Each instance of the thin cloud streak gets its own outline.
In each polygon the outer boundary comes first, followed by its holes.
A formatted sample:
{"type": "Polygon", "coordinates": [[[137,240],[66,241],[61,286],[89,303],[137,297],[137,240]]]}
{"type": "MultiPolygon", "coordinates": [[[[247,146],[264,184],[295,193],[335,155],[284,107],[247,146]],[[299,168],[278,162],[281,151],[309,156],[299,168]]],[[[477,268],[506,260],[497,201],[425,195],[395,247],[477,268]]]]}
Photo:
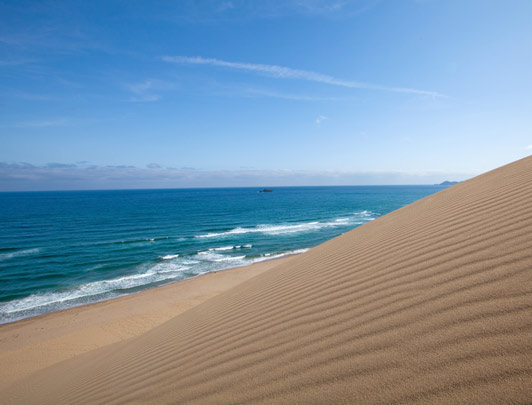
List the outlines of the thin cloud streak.
{"type": "Polygon", "coordinates": [[[273,0],[263,1],[234,0],[223,2],[219,5],[214,2],[176,2],[177,8],[164,14],[158,14],[154,17],[175,22],[201,23],[246,21],[260,19],[269,19],[284,18],[292,16],[300,16],[310,18],[344,19],[359,15],[376,6],[381,0],[341,0],[337,1],[325,0],[273,0]]]}
{"type": "Polygon", "coordinates": [[[214,66],[262,74],[272,77],[282,79],[292,79],[309,81],[347,88],[363,89],[401,93],[406,93],[422,95],[434,97],[445,97],[444,95],[437,92],[409,88],[385,86],[368,83],[353,81],[339,79],[331,76],[315,72],[297,69],[276,65],[257,64],[226,61],[212,58],[177,56],[163,56],[161,60],[171,63],[187,65],[201,65],[214,66]]]}
{"type": "Polygon", "coordinates": [[[66,126],[70,123],[65,119],[59,119],[57,120],[42,121],[34,122],[25,122],[17,123],[9,125],[4,125],[0,126],[4,128],[36,128],[55,127],[66,126]]]}
{"type": "Polygon", "coordinates": [[[137,102],[152,102],[157,101],[161,99],[161,95],[156,93],[167,91],[169,91],[174,89],[178,86],[174,83],[172,83],[154,79],[148,79],[142,82],[126,84],[123,85],[125,89],[134,95],[126,101],[137,102]]]}
{"type": "Polygon", "coordinates": [[[302,94],[296,94],[280,92],[262,88],[251,87],[237,88],[232,87],[230,91],[220,93],[224,95],[255,98],[260,97],[276,98],[288,100],[301,101],[307,101],[311,102],[318,101],[353,101],[358,99],[354,97],[344,97],[322,96],[313,96],[302,94]]]}
{"type": "Polygon", "coordinates": [[[317,125],[320,125],[321,123],[322,122],[328,119],[329,118],[323,115],[319,115],[315,121],[317,125]]]}
{"type": "Polygon", "coordinates": [[[32,62],[32,60],[26,59],[0,59],[0,67],[9,66],[16,66],[21,65],[32,62]]]}

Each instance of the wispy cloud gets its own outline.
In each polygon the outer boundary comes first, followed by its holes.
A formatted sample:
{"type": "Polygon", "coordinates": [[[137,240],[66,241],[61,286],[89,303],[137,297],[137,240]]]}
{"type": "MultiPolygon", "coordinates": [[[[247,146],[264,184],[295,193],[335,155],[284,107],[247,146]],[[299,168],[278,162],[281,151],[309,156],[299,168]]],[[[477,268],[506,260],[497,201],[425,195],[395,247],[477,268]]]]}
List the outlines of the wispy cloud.
{"type": "Polygon", "coordinates": [[[349,18],[363,13],[377,5],[381,0],[272,0],[264,1],[232,0],[230,1],[204,1],[200,2],[184,1],[173,2],[170,8],[173,11],[157,15],[158,18],[167,19],[180,22],[209,23],[214,21],[219,22],[246,21],[260,19],[267,19],[284,18],[288,16],[298,16],[310,18],[318,18],[341,19],[349,18]]]}
{"type": "Polygon", "coordinates": [[[287,93],[269,89],[253,87],[235,88],[233,87],[231,92],[227,93],[230,95],[235,95],[247,97],[266,97],[283,99],[287,100],[302,101],[352,101],[357,99],[353,97],[344,97],[322,96],[316,96],[304,94],[287,93]]]}
{"type": "Polygon", "coordinates": [[[157,101],[161,99],[161,96],[157,95],[141,95],[139,96],[132,96],[126,101],[133,102],[153,102],[157,101]]]}
{"type": "Polygon", "coordinates": [[[75,164],[67,164],[63,163],[51,162],[52,163],[48,163],[43,167],[51,169],[68,169],[75,168],[78,166],[75,164]]]}
{"type": "Polygon", "coordinates": [[[155,79],[148,79],[141,82],[133,83],[127,83],[122,86],[129,92],[133,95],[127,100],[134,102],[149,102],[158,101],[161,97],[160,92],[169,91],[174,89],[178,86],[174,83],[172,83],[155,79]]]}
{"type": "Polygon", "coordinates": [[[317,125],[320,125],[323,121],[328,119],[329,118],[323,115],[319,115],[316,119],[315,121],[317,125]]]}
{"type": "Polygon", "coordinates": [[[15,91],[17,92],[7,93],[5,95],[6,97],[15,98],[26,100],[35,101],[51,101],[58,100],[58,96],[53,96],[49,94],[27,93],[28,92],[15,91]]]}
{"type": "Polygon", "coordinates": [[[234,9],[235,7],[232,1],[225,1],[218,7],[217,11],[219,12],[223,12],[230,9],[234,9]]]}
{"type": "Polygon", "coordinates": [[[525,149],[530,150],[532,150],[532,144],[527,146],[526,145],[525,149]]]}
{"type": "Polygon", "coordinates": [[[32,62],[32,60],[28,59],[0,59],[0,67],[15,66],[16,66],[32,62]]]}
{"type": "Polygon", "coordinates": [[[128,90],[134,93],[138,94],[143,93],[152,89],[153,87],[153,81],[149,79],[142,82],[136,83],[124,84],[124,87],[128,90]]]}
{"type": "MultiPolygon", "coordinates": [[[[311,14],[331,14],[338,13],[347,9],[348,1],[306,1],[300,2],[293,3],[301,12],[311,14]]],[[[360,8],[355,8],[355,10],[351,10],[358,14],[371,6],[371,1],[370,3],[360,8]]],[[[352,4],[355,2],[351,2],[352,4]]]]}
{"type": "Polygon", "coordinates": [[[57,127],[69,125],[69,121],[66,119],[54,119],[56,120],[36,121],[21,122],[17,123],[4,125],[1,127],[18,128],[34,128],[57,127]]]}
{"type": "Polygon", "coordinates": [[[203,65],[219,67],[259,74],[281,79],[289,79],[302,80],[347,88],[394,92],[415,94],[434,97],[443,97],[444,95],[434,91],[430,91],[411,88],[387,86],[361,82],[340,79],[332,76],[315,72],[297,69],[276,65],[261,64],[234,62],[211,58],[179,56],[163,56],[161,60],[171,63],[187,65],[203,65]]]}

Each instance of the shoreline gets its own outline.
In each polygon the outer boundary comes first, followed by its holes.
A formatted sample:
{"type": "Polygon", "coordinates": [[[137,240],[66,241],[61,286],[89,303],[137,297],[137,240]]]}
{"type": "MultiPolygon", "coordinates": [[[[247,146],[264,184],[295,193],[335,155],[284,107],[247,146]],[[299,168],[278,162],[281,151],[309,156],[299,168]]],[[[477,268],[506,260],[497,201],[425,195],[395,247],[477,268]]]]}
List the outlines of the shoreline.
{"type": "MultiPolygon", "coordinates": [[[[11,325],[17,323],[36,319],[50,315],[93,305],[121,299],[161,288],[164,288],[179,283],[195,279],[212,274],[226,271],[230,271],[241,268],[247,268],[259,264],[267,262],[276,261],[302,254],[303,252],[296,253],[291,253],[278,257],[268,258],[258,262],[250,264],[226,268],[224,269],[215,270],[200,274],[184,279],[177,280],[156,286],[147,288],[142,290],[115,297],[107,298],[93,302],[89,302],[44,313],[2,323],[0,323],[0,329],[6,325],[11,325]]],[[[311,250],[309,248],[304,251],[311,250]]]]}
{"type": "Polygon", "coordinates": [[[95,349],[123,341],[142,334],[213,297],[226,291],[278,265],[288,262],[300,254],[294,254],[283,257],[270,259],[249,265],[214,271],[183,280],[122,296],[30,317],[0,325],[0,362],[3,366],[0,371],[0,391],[15,382],[39,370],[95,349]]]}
{"type": "Polygon", "coordinates": [[[530,350],[530,310],[532,303],[530,262],[532,223],[532,156],[492,171],[415,202],[311,249],[305,254],[215,273],[133,295],[0,327],[0,396],[5,403],[93,404],[98,403],[366,403],[529,403],[532,383],[532,354],[530,350]]]}

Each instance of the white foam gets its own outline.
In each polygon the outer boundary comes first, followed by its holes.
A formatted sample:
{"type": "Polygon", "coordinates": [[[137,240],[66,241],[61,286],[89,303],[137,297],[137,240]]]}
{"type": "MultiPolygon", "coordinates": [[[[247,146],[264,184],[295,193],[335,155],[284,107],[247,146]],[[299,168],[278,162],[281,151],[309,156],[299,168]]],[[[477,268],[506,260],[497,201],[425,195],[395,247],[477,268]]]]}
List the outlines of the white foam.
{"type": "Polygon", "coordinates": [[[333,221],[337,223],[343,223],[341,224],[345,223],[350,222],[351,219],[346,217],[347,218],[338,218],[333,221]]]}
{"type": "Polygon", "coordinates": [[[213,248],[207,249],[210,251],[226,251],[240,249],[246,248],[250,248],[254,245],[250,244],[244,244],[246,245],[242,245],[226,246],[213,248]]]}
{"type": "Polygon", "coordinates": [[[238,261],[243,259],[247,256],[243,255],[241,256],[229,256],[221,258],[215,259],[213,260],[216,262],[223,262],[230,261],[228,262],[234,261],[238,261]]]}
{"type": "Polygon", "coordinates": [[[95,265],[91,267],[86,270],[88,272],[99,269],[105,267],[105,264],[99,264],[95,265]]]}
{"type": "Polygon", "coordinates": [[[328,223],[311,222],[307,223],[292,225],[259,225],[253,228],[246,228],[238,227],[226,232],[212,233],[196,236],[202,238],[210,238],[253,233],[259,233],[269,235],[287,234],[291,233],[306,232],[319,229],[329,225],[328,223]]]}
{"type": "Polygon", "coordinates": [[[232,257],[230,256],[226,256],[220,253],[217,253],[213,251],[209,250],[207,251],[201,251],[197,253],[194,257],[199,260],[204,261],[219,261],[227,257],[232,257]]]}
{"type": "Polygon", "coordinates": [[[309,248],[304,248],[306,249],[299,249],[278,253],[267,253],[262,256],[262,257],[255,259],[253,259],[253,263],[280,258],[287,256],[305,253],[306,252],[310,250],[309,248]]]}
{"type": "Polygon", "coordinates": [[[175,254],[173,255],[166,255],[161,257],[161,259],[165,260],[169,260],[174,259],[179,257],[179,254],[175,254]]]}
{"type": "Polygon", "coordinates": [[[232,250],[237,247],[235,246],[226,246],[222,247],[214,248],[209,249],[209,251],[223,251],[232,250]]]}
{"type": "Polygon", "coordinates": [[[244,266],[263,261],[305,252],[310,249],[299,249],[284,252],[267,254],[253,258],[248,258],[244,255],[235,256],[209,251],[199,252],[190,258],[184,258],[177,256],[171,260],[166,260],[144,267],[144,271],[107,280],[95,281],[61,291],[41,293],[3,303],[0,303],[0,324],[44,313],[128,294],[127,289],[141,288],[156,283],[166,283],[180,280],[209,272],[244,266]]]}
{"type": "Polygon", "coordinates": [[[184,259],[180,261],[181,264],[186,265],[194,265],[200,263],[198,260],[190,260],[184,259]]]}
{"type": "Polygon", "coordinates": [[[375,219],[375,215],[379,215],[377,213],[373,213],[369,211],[365,210],[364,211],[356,212],[353,214],[363,218],[359,218],[361,219],[370,221],[375,219]]]}
{"type": "MultiPolygon", "coordinates": [[[[214,238],[225,237],[234,235],[260,233],[266,235],[277,235],[316,231],[325,228],[332,227],[354,225],[361,223],[356,220],[369,221],[374,219],[369,211],[365,210],[364,211],[356,212],[350,217],[345,217],[339,218],[329,221],[321,222],[317,221],[295,224],[277,224],[279,225],[264,224],[253,227],[238,227],[228,231],[222,232],[214,232],[195,236],[198,238],[214,238]]],[[[217,248],[220,250],[235,248],[227,246],[229,247],[217,248]]]]}
{"type": "Polygon", "coordinates": [[[62,291],[37,294],[33,294],[27,297],[3,303],[0,303],[0,313],[9,314],[18,312],[22,313],[29,310],[34,310],[45,307],[50,307],[54,310],[71,306],[73,306],[68,303],[82,300],[78,304],[92,302],[91,297],[103,295],[124,295],[116,292],[119,290],[125,290],[159,282],[169,281],[179,278],[185,278],[182,272],[191,268],[178,263],[174,264],[170,262],[161,262],[140,273],[119,277],[112,279],[92,282],[88,283],[62,291]]]}
{"type": "Polygon", "coordinates": [[[10,259],[17,257],[35,254],[39,252],[41,248],[30,248],[32,249],[27,249],[8,253],[2,254],[0,254],[0,261],[2,261],[10,259]]]}

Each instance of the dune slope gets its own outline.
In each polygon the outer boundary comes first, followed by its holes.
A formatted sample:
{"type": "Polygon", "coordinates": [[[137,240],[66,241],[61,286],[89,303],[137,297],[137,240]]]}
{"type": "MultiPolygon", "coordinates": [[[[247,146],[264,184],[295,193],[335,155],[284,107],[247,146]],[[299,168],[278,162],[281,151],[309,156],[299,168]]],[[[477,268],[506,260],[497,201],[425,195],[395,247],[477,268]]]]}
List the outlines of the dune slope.
{"type": "Polygon", "coordinates": [[[90,352],[36,373],[2,394],[7,402],[72,403],[353,403],[502,402],[523,403],[532,401],[532,158],[528,157],[439,192],[334,239],[217,296],[134,339],[90,352]]]}

